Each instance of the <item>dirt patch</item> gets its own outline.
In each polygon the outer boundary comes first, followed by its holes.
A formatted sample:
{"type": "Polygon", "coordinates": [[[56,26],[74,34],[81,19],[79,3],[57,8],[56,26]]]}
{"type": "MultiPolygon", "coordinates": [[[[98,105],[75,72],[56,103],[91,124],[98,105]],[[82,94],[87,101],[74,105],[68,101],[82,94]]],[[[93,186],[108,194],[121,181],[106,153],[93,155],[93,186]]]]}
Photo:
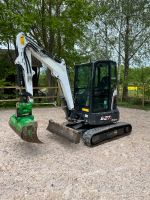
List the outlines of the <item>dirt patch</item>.
{"type": "Polygon", "coordinates": [[[65,119],[63,111],[59,108],[40,108],[33,111],[35,116],[38,121],[38,136],[45,143],[40,145],[36,144],[30,144],[23,141],[12,131],[8,125],[8,119],[14,112],[14,110],[0,110],[0,199],[5,200],[19,199],[42,200],[46,199],[51,200],[120,200],[124,199],[145,200],[150,200],[150,111],[145,111],[133,109],[120,108],[121,116],[121,121],[131,122],[133,130],[131,135],[98,146],[93,148],[86,147],[82,142],[76,145],[50,133],[46,129],[48,124],[48,120],[52,119],[58,122],[62,123],[65,119]]]}

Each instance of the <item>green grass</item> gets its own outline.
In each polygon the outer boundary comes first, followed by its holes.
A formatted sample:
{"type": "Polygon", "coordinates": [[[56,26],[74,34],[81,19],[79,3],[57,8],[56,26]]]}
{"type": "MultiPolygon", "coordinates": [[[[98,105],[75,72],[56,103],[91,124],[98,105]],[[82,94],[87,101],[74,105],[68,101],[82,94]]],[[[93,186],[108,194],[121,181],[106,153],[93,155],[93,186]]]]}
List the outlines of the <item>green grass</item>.
{"type": "Polygon", "coordinates": [[[146,110],[150,110],[150,105],[148,104],[146,104],[143,108],[143,106],[139,104],[135,104],[128,102],[118,102],[118,106],[123,107],[137,109],[146,110]]]}
{"type": "Polygon", "coordinates": [[[0,102],[0,108],[15,108],[16,106],[16,102],[0,102]]]}

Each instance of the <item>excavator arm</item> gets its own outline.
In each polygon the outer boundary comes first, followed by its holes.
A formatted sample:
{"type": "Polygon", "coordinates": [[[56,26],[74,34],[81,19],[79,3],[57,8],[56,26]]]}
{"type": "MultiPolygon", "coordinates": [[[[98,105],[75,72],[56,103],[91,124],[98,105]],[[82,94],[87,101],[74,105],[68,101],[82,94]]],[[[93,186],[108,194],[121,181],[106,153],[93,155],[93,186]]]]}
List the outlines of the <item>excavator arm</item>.
{"type": "MultiPolygon", "coordinates": [[[[47,52],[42,48],[37,45],[32,39],[26,36],[22,32],[17,35],[16,42],[18,50],[18,56],[15,61],[15,63],[19,72],[19,77],[18,77],[20,85],[25,85],[25,91],[21,95],[20,101],[16,105],[16,113],[10,117],[9,124],[14,131],[24,140],[28,142],[41,143],[37,136],[37,123],[34,119],[34,116],[32,115],[33,93],[33,84],[32,79],[34,72],[32,69],[32,63],[31,56],[35,57],[38,60],[42,63],[42,65],[50,69],[52,75],[57,78],[60,84],[65,100],[67,107],[67,113],[71,113],[74,108],[73,98],[72,95],[69,81],[65,62],[63,60],[60,62],[49,56],[47,52]]],[[[59,126],[54,124],[52,121],[49,121],[49,130],[51,130],[50,127],[59,129],[59,126]]],[[[62,126],[58,131],[62,132],[62,130],[62,126]]],[[[64,131],[63,132],[66,132],[66,128],[64,131]]],[[[76,139],[76,134],[75,137],[76,139]]]]}
{"type": "Polygon", "coordinates": [[[34,75],[34,71],[32,70],[32,66],[31,55],[33,56],[42,63],[42,65],[50,69],[52,75],[57,78],[59,82],[65,99],[67,104],[68,109],[71,110],[74,108],[74,105],[71,90],[67,72],[65,61],[63,60],[62,59],[60,63],[54,59],[50,56],[48,54],[44,49],[40,47],[33,41],[28,37],[23,34],[25,33],[19,33],[16,40],[18,51],[18,56],[15,61],[15,65],[16,64],[21,66],[23,70],[23,74],[25,85],[26,90],[29,94],[33,95],[33,89],[32,76],[34,75]]]}

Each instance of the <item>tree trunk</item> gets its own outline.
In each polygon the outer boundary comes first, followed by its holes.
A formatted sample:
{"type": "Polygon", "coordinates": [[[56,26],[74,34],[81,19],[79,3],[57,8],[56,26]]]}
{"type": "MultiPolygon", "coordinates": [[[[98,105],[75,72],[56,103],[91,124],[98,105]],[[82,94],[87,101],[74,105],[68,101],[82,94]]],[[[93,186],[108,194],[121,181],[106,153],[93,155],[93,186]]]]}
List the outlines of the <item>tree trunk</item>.
{"type": "MultiPolygon", "coordinates": [[[[56,87],[57,83],[56,85],[56,80],[51,74],[51,72],[48,68],[46,72],[48,82],[48,86],[51,87],[56,87]]],[[[49,97],[49,102],[53,102],[57,99],[53,96],[56,96],[57,94],[56,89],[55,88],[52,88],[48,89],[48,96],[52,97],[50,99],[49,97]]]]}
{"type": "Polygon", "coordinates": [[[143,87],[142,100],[142,105],[144,108],[145,104],[145,84],[143,84],[143,85],[142,89],[143,87]]]}
{"type": "Polygon", "coordinates": [[[105,49],[105,56],[107,60],[109,59],[108,50],[108,30],[107,23],[103,23],[105,24],[105,43],[106,41],[105,46],[106,44],[105,49]]]}
{"type": "Polygon", "coordinates": [[[122,96],[123,100],[123,101],[127,101],[128,99],[128,77],[129,65],[129,61],[126,57],[124,65],[125,68],[124,69],[124,79],[123,92],[123,96],[122,94],[123,98],[122,96]]]}
{"type": "MultiPolygon", "coordinates": [[[[49,38],[47,42],[47,49],[50,54],[53,55],[54,50],[55,46],[55,42],[54,38],[55,39],[53,31],[51,28],[50,26],[48,33],[49,31],[47,39],[48,38],[49,38]]],[[[48,84],[49,87],[55,87],[57,85],[56,78],[55,78],[51,75],[51,71],[48,69],[47,68],[46,72],[48,84]]],[[[48,89],[48,96],[51,96],[51,98],[49,98],[49,102],[54,102],[55,100],[54,96],[56,96],[55,89],[48,89]]],[[[52,2],[49,0],[48,5],[48,10],[49,16],[51,19],[52,15],[52,2]]]]}
{"type": "Polygon", "coordinates": [[[121,16],[119,31],[118,46],[118,97],[120,97],[121,95],[121,101],[122,103],[122,92],[120,95],[120,86],[121,72],[121,38],[122,24],[122,18],[121,16]]]}
{"type": "Polygon", "coordinates": [[[120,70],[121,66],[121,36],[122,26],[123,22],[121,14],[121,10],[119,10],[120,14],[120,24],[119,31],[118,46],[118,84],[120,84],[121,74],[121,68],[120,70]]]}
{"type": "Polygon", "coordinates": [[[127,15],[126,17],[126,23],[125,38],[125,46],[124,50],[125,52],[124,67],[124,79],[123,94],[123,101],[127,101],[128,99],[128,79],[129,63],[129,38],[130,30],[129,19],[127,15]]]}
{"type": "Polygon", "coordinates": [[[48,50],[48,46],[47,35],[48,37],[46,28],[45,23],[45,18],[46,8],[45,1],[43,0],[42,1],[41,4],[42,2],[41,9],[41,17],[42,17],[41,21],[42,25],[41,23],[42,33],[42,38],[44,46],[46,49],[47,50],[48,50]]]}

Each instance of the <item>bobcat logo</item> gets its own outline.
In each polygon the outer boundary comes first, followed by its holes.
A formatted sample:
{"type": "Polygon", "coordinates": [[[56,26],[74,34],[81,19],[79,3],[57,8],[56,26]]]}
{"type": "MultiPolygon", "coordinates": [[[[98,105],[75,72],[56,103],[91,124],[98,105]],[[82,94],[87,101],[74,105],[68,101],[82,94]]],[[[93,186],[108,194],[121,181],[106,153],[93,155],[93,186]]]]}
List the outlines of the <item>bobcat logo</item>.
{"type": "Polygon", "coordinates": [[[107,116],[102,116],[100,120],[111,120],[112,119],[111,115],[107,116]]]}

